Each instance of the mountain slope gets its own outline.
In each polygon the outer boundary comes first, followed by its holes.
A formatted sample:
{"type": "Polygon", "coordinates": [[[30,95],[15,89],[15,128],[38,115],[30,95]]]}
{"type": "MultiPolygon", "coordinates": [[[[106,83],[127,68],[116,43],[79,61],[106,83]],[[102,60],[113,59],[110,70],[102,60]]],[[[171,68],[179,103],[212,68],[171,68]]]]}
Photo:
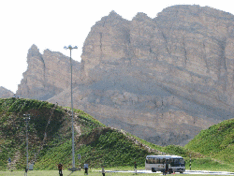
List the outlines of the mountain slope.
{"type": "Polygon", "coordinates": [[[0,98],[9,98],[13,96],[14,94],[14,93],[7,89],[1,86],[0,87],[0,98]]]}
{"type": "MultiPolygon", "coordinates": [[[[178,144],[182,146],[186,144],[203,129],[227,119],[233,118],[234,106],[234,78],[233,46],[234,36],[234,18],[232,14],[208,7],[202,7],[195,5],[179,5],[166,8],[154,18],[149,18],[145,13],[139,13],[130,21],[123,18],[113,11],[109,15],[104,17],[93,26],[84,43],[81,63],[73,61],[74,101],[74,107],[85,111],[103,123],[124,130],[148,141],[159,145],[178,144]]],[[[69,58],[60,53],[46,50],[42,55],[34,44],[28,51],[28,68],[21,83],[17,92],[20,97],[40,99],[66,106],[70,106],[70,75],[69,58]]]]}
{"type": "MultiPolygon", "coordinates": [[[[9,157],[12,159],[12,169],[21,169],[25,167],[26,157],[25,151],[26,147],[25,136],[26,124],[23,117],[23,114],[30,114],[31,118],[29,122],[28,130],[29,144],[29,163],[35,163],[34,168],[37,169],[56,169],[55,164],[61,162],[63,163],[65,168],[71,167],[71,162],[72,158],[71,153],[71,120],[70,122],[71,113],[70,109],[64,108],[47,102],[34,100],[9,98],[10,99],[0,99],[0,157],[1,169],[5,169],[7,166],[7,161],[9,157]]],[[[117,166],[130,165],[135,161],[141,166],[143,166],[144,162],[142,162],[147,154],[159,153],[159,151],[148,147],[139,143],[124,134],[126,132],[120,132],[119,130],[107,127],[89,115],[80,110],[75,110],[74,118],[75,136],[75,151],[76,157],[79,152],[82,156],[81,162],[76,159],[76,163],[82,164],[87,161],[92,166],[100,166],[100,164],[104,164],[108,166],[117,166]]]]}
{"type": "Polygon", "coordinates": [[[225,162],[228,163],[233,163],[234,157],[233,153],[234,149],[234,119],[229,119],[231,120],[226,120],[218,124],[212,126],[205,130],[202,130],[199,134],[195,136],[195,138],[190,141],[185,147],[186,148],[200,153],[211,157],[225,162]]]}
{"type": "MultiPolygon", "coordinates": [[[[121,128],[133,134],[150,142],[161,145],[175,144],[184,145],[203,129],[227,119],[233,118],[234,106],[233,67],[234,15],[208,7],[181,5],[166,8],[152,19],[143,13],[139,13],[130,21],[124,19],[119,15],[112,11],[109,15],[104,17],[93,26],[84,43],[80,71],[82,79],[74,90],[75,107],[81,109],[90,114],[103,123],[117,128],[121,128]]],[[[65,106],[69,104],[68,89],[48,100],[65,106]]]]}
{"type": "MultiPolygon", "coordinates": [[[[26,124],[24,120],[23,114],[30,114],[31,118],[29,122],[28,130],[29,142],[29,163],[34,163],[34,169],[56,169],[56,164],[60,162],[63,163],[65,169],[70,168],[72,159],[71,150],[71,113],[70,108],[66,108],[42,101],[26,99],[21,99],[9,98],[7,99],[0,99],[0,169],[23,169],[26,164],[26,138],[25,134],[26,128],[26,124]],[[12,165],[6,164],[9,157],[12,159],[12,165]]],[[[123,130],[105,126],[91,116],[80,110],[74,109],[75,150],[76,167],[83,166],[84,163],[88,163],[90,167],[99,167],[106,164],[106,167],[132,167],[135,160],[139,167],[144,167],[145,156],[149,154],[176,154],[184,157],[187,163],[186,167],[188,168],[189,155],[191,154],[193,163],[192,168],[197,169],[222,170],[233,170],[233,165],[222,164],[223,161],[218,161],[194,151],[180,146],[171,145],[164,147],[150,143],[131,134],[123,130]],[[81,154],[81,160],[76,159],[78,154],[81,154]]]]}

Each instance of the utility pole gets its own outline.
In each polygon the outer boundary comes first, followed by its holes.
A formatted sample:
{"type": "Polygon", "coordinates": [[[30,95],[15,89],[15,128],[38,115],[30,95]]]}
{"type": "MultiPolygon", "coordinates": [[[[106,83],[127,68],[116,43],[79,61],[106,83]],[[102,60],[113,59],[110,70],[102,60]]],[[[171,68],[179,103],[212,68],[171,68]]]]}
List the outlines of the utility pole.
{"type": "Polygon", "coordinates": [[[28,123],[30,119],[30,114],[24,114],[22,115],[26,118],[24,118],[26,122],[26,153],[27,157],[26,155],[27,159],[27,165],[25,170],[26,174],[26,176],[27,176],[28,166],[28,123]]]}
{"type": "Polygon", "coordinates": [[[73,171],[77,170],[75,167],[75,158],[74,143],[74,126],[73,122],[74,124],[73,119],[73,103],[72,88],[72,65],[71,54],[71,50],[74,49],[78,49],[78,48],[77,46],[73,47],[70,45],[67,47],[65,45],[64,49],[69,49],[70,51],[70,60],[71,76],[71,101],[72,117],[72,166],[71,170],[73,171]]]}
{"type": "Polygon", "coordinates": [[[191,169],[191,152],[190,154],[190,171],[191,169]]]}

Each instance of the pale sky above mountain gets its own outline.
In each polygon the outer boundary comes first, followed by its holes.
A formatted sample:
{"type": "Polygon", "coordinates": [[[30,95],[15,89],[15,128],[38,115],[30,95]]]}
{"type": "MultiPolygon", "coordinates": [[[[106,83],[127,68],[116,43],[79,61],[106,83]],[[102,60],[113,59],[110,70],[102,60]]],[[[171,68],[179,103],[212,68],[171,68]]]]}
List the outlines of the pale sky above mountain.
{"type": "Polygon", "coordinates": [[[150,0],[4,0],[0,0],[0,22],[1,26],[0,33],[0,48],[1,53],[0,64],[0,85],[14,92],[16,92],[22,78],[22,74],[27,70],[27,64],[26,60],[28,50],[34,43],[42,54],[45,49],[53,51],[58,51],[68,56],[69,56],[69,51],[62,48],[66,45],[78,46],[78,50],[72,50],[72,56],[73,60],[81,61],[82,46],[93,25],[103,17],[108,15],[113,10],[125,19],[130,20],[139,12],[145,12],[150,18],[155,18],[159,12],[170,6],[177,5],[193,5],[208,6],[234,14],[234,10],[230,0],[215,1],[207,0],[166,0],[162,1],[150,0]]]}

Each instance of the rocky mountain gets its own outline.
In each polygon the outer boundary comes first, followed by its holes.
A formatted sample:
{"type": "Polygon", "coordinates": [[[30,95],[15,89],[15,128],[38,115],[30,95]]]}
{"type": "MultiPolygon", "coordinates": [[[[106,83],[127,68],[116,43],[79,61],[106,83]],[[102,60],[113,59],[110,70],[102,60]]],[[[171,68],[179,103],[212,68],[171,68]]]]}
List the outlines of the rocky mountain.
{"type": "Polygon", "coordinates": [[[13,96],[14,94],[14,93],[7,89],[1,86],[0,87],[0,98],[8,98],[13,96]]]}
{"type": "MultiPolygon", "coordinates": [[[[233,70],[234,16],[228,13],[207,7],[182,5],[165,8],[153,20],[143,13],[139,13],[130,21],[124,19],[113,10],[108,16],[104,17],[93,26],[83,45],[82,62],[76,66],[77,71],[74,75],[77,79],[76,86],[74,90],[74,106],[85,111],[107,125],[123,129],[135,135],[154,143],[162,145],[173,144],[184,145],[203,129],[226,119],[233,118],[234,107],[233,86],[234,74],[233,70]]],[[[57,102],[64,106],[70,106],[70,91],[66,86],[48,96],[44,95],[46,91],[42,92],[41,96],[51,102],[57,102]]],[[[38,90],[38,84],[33,84],[30,90],[38,90]]],[[[28,75],[24,74],[24,79],[30,76],[32,70],[28,69],[28,75]]],[[[47,72],[53,73],[54,69],[48,68],[47,72]]],[[[65,81],[60,81],[60,86],[65,85],[65,81]]],[[[43,78],[41,72],[38,80],[43,78]]],[[[29,84],[22,81],[24,86],[29,84]]],[[[40,56],[30,57],[35,59],[40,56]]],[[[51,63],[56,61],[51,58],[51,63]]],[[[29,91],[26,95],[32,95],[29,91]]],[[[53,80],[58,79],[53,76],[53,80]]]]}
{"type": "MultiPolygon", "coordinates": [[[[42,100],[46,100],[58,94],[64,90],[70,87],[70,82],[71,78],[70,73],[70,58],[58,52],[52,52],[46,49],[42,55],[36,45],[32,45],[28,52],[27,59],[28,66],[27,71],[23,73],[23,77],[16,93],[22,97],[42,100]]],[[[72,59],[73,68],[73,72],[78,73],[80,69],[80,64],[72,59]]],[[[79,80],[78,75],[80,74],[73,74],[73,84],[76,85],[78,80],[79,80]]]]}

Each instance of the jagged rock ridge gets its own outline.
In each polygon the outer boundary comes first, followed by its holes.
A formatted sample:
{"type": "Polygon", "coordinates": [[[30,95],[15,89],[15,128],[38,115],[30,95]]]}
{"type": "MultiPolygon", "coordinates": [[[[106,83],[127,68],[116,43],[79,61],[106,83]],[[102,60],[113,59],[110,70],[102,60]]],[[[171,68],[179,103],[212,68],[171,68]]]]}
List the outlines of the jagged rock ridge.
{"type": "MultiPolygon", "coordinates": [[[[125,130],[149,141],[160,145],[175,144],[184,145],[196,135],[199,131],[225,119],[233,118],[232,114],[234,110],[233,87],[234,74],[233,70],[234,16],[228,13],[207,7],[191,6],[171,6],[161,12],[153,20],[143,13],[139,13],[130,21],[124,19],[114,12],[103,18],[93,26],[84,44],[81,65],[75,75],[79,74],[76,88],[74,90],[74,100],[75,107],[84,110],[105,124],[125,130]]],[[[52,97],[49,101],[68,106],[70,105],[70,89],[64,90],[52,97]]]]}
{"type": "Polygon", "coordinates": [[[0,87],[0,98],[8,98],[14,96],[14,93],[11,91],[1,86],[0,87]]]}
{"type": "MultiPolygon", "coordinates": [[[[28,67],[27,71],[23,74],[23,78],[20,85],[18,86],[18,90],[16,94],[26,98],[29,98],[42,100],[46,100],[58,94],[64,90],[70,87],[70,64],[69,57],[65,56],[58,52],[52,52],[46,49],[42,55],[36,45],[31,45],[33,46],[29,49],[27,57],[28,67]]],[[[73,67],[73,71],[78,72],[80,68],[80,64],[72,59],[73,67]]],[[[73,74],[73,82],[76,86],[78,79],[79,81],[78,74],[73,74]]]]}

